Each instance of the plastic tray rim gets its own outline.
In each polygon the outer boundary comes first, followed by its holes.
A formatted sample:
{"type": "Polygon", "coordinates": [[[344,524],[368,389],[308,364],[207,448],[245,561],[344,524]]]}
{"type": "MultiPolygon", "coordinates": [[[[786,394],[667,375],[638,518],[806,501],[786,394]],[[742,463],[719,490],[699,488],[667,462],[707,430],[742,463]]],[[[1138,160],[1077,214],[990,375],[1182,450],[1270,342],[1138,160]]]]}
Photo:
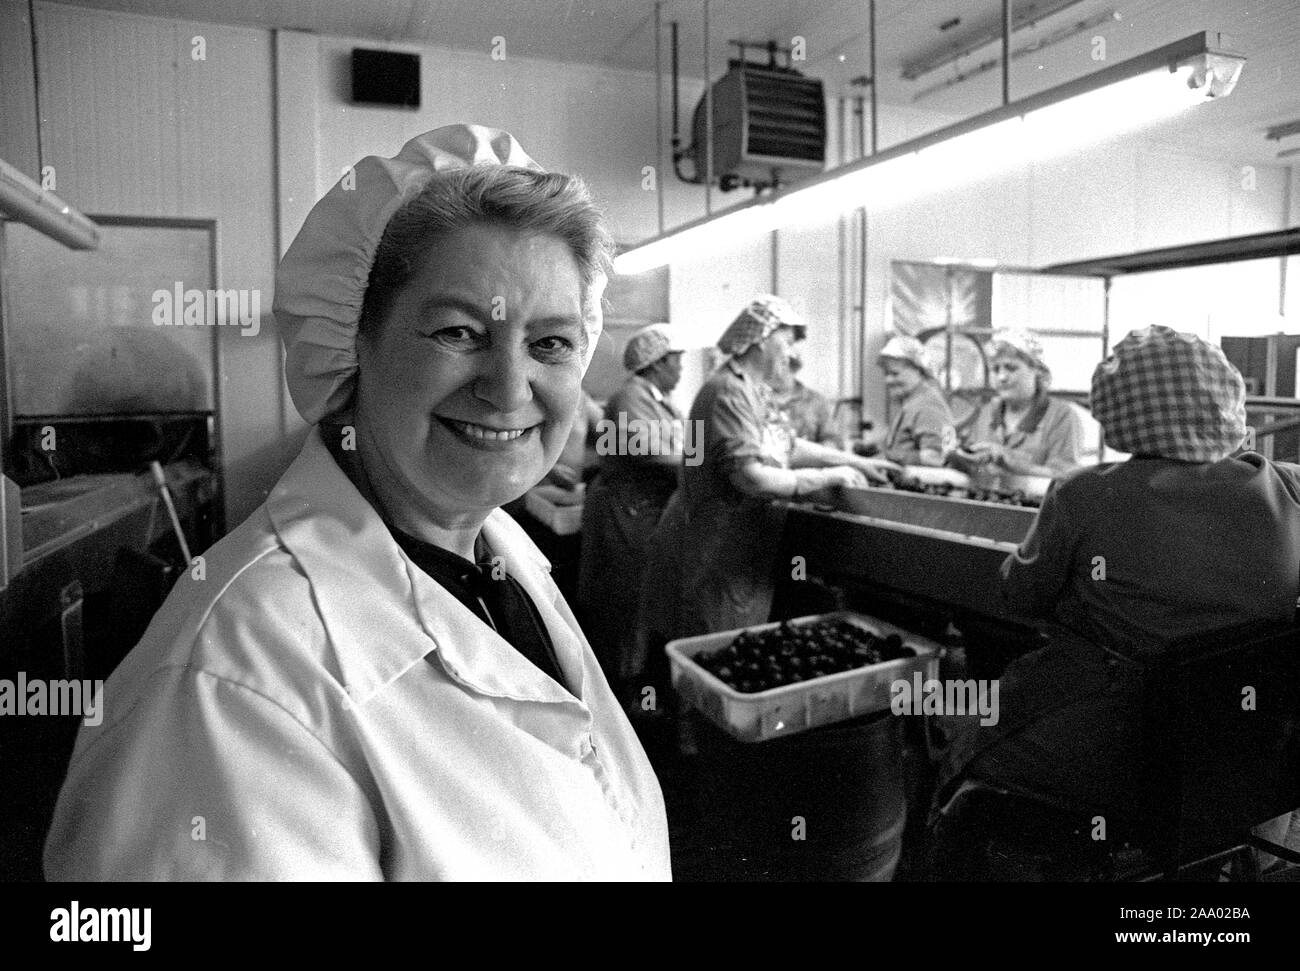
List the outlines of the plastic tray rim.
{"type": "MultiPolygon", "coordinates": [[[[828,686],[839,681],[861,676],[862,671],[873,668],[883,673],[893,667],[903,667],[926,656],[940,656],[943,652],[943,646],[918,635],[908,635],[921,644],[914,645],[926,648],[925,654],[910,658],[899,658],[873,665],[866,665],[757,692],[742,692],[728,685],[714,674],[694,661],[694,655],[683,654],[677,644],[701,637],[719,637],[727,633],[733,637],[746,632],[757,632],[778,627],[783,622],[769,622],[764,624],[678,639],[668,643],[665,649],[670,657],[688,664],[713,687],[734,700],[741,701],[775,698],[784,693],[792,694],[805,689],[814,680],[820,686],[828,686]]],[[[874,618],[854,611],[837,611],[829,613],[792,618],[785,623],[804,625],[841,619],[853,623],[859,621],[881,623],[874,618]]],[[[908,639],[904,637],[904,646],[909,646],[908,639]]],[[[873,631],[868,631],[875,636],[882,636],[873,631]]]]}

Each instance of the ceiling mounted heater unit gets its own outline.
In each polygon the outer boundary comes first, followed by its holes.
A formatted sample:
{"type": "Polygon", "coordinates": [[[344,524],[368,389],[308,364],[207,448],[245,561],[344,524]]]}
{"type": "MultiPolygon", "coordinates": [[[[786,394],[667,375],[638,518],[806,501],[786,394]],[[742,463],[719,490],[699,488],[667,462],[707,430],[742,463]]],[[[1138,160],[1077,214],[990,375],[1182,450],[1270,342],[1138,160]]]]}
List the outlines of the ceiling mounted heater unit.
{"type": "MultiPolygon", "coordinates": [[[[823,81],[802,75],[793,69],[752,64],[732,59],[729,71],[713,85],[713,176],[725,190],[744,184],[767,186],[788,184],[821,172],[825,169],[827,130],[823,81]]],[[[704,180],[706,169],[706,99],[702,97],[693,115],[693,152],[699,182],[704,180]]]]}

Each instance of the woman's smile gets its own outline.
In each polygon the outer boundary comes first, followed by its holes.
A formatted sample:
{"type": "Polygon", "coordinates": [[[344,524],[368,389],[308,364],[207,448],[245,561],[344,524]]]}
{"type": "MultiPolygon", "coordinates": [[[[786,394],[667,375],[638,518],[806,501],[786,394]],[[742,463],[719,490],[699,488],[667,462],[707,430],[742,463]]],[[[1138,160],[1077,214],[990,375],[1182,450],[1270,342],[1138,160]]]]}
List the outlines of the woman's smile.
{"type": "Polygon", "coordinates": [[[524,427],[493,426],[463,421],[438,415],[433,415],[439,422],[452,431],[459,440],[472,447],[484,450],[495,451],[513,447],[527,443],[534,437],[531,433],[540,428],[540,423],[524,427]]]}

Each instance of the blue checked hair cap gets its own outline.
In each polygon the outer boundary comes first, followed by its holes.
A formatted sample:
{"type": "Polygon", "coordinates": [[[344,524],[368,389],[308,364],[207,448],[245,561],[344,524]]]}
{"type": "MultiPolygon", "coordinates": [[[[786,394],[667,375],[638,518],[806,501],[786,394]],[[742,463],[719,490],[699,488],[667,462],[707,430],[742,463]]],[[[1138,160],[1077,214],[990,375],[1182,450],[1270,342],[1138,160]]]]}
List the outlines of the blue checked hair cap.
{"type": "Polygon", "coordinates": [[[1092,378],[1091,411],[1102,427],[1107,445],[1126,452],[1197,462],[1220,461],[1238,449],[1246,436],[1245,385],[1240,374],[1219,348],[1191,334],[1180,333],[1159,324],[1132,331],[1096,369],[1092,378]]]}

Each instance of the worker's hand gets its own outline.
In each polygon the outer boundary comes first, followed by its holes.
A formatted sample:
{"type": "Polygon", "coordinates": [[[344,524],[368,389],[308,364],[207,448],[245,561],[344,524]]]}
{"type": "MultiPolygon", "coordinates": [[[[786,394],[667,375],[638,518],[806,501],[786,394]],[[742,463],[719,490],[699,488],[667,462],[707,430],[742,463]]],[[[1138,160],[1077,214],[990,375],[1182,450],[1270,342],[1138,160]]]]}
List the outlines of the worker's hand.
{"type": "Polygon", "coordinates": [[[1006,450],[1004,446],[998,443],[989,441],[972,443],[966,447],[965,453],[970,456],[970,461],[977,466],[1001,462],[1006,450]]]}
{"type": "Polygon", "coordinates": [[[862,473],[868,481],[882,484],[889,481],[889,471],[898,472],[903,468],[898,464],[882,456],[866,457],[858,456],[851,466],[862,473]]]}
{"type": "Polygon", "coordinates": [[[1002,444],[993,442],[980,442],[970,447],[970,451],[976,454],[979,464],[990,464],[995,465],[1013,474],[1030,474],[1033,465],[1026,460],[1023,454],[1002,444]]]}
{"type": "Polygon", "coordinates": [[[579,472],[568,466],[558,462],[548,474],[544,482],[569,490],[574,490],[582,480],[579,472]]]}
{"type": "Polygon", "coordinates": [[[823,470],[826,475],[827,487],[865,488],[868,484],[868,477],[864,470],[851,465],[831,466],[823,470]]]}
{"type": "Polygon", "coordinates": [[[1034,475],[1039,474],[1032,463],[1024,454],[1011,449],[1005,449],[999,461],[1002,468],[1014,475],[1034,475]]]}
{"type": "Polygon", "coordinates": [[[845,487],[862,488],[868,484],[865,476],[855,468],[845,465],[820,468],[805,468],[796,470],[796,482],[795,497],[820,502],[830,501],[836,489],[845,487]]]}

